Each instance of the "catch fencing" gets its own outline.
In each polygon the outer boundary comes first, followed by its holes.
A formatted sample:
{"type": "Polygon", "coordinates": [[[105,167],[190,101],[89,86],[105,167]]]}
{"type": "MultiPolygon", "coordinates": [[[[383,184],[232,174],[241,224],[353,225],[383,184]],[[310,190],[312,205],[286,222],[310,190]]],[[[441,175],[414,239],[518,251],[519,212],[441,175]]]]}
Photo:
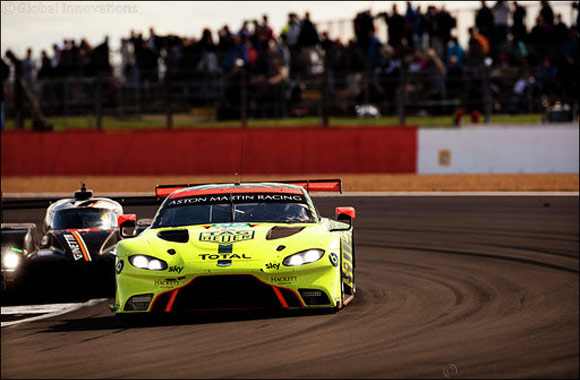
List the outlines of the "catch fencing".
{"type": "Polygon", "coordinates": [[[104,117],[138,120],[145,115],[156,115],[157,126],[171,128],[175,125],[175,115],[185,115],[189,120],[206,122],[232,120],[246,126],[248,119],[266,119],[316,117],[325,125],[330,117],[361,117],[396,116],[399,125],[405,125],[408,116],[466,115],[479,114],[482,122],[490,120],[492,114],[545,113],[549,106],[558,101],[569,108],[574,120],[578,110],[578,99],[564,87],[553,83],[543,84],[510,69],[492,71],[485,67],[465,70],[451,77],[435,68],[417,71],[411,65],[392,72],[358,72],[346,73],[333,71],[271,84],[267,78],[243,75],[209,75],[193,80],[147,82],[130,82],[114,77],[76,78],[41,80],[28,84],[22,81],[23,94],[19,102],[14,90],[14,82],[8,83],[5,116],[7,120],[15,120],[16,126],[27,117],[36,118],[34,108],[44,117],[71,119],[70,127],[87,127],[73,124],[74,117],[87,116],[89,128],[102,129],[104,117]]]}

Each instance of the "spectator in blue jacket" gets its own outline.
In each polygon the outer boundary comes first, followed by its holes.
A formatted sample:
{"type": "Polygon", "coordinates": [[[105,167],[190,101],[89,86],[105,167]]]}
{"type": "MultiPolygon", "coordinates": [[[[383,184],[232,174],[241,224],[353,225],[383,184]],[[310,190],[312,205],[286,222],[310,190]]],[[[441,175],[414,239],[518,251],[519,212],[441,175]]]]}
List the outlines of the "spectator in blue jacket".
{"type": "Polygon", "coordinates": [[[459,43],[457,37],[453,36],[450,41],[448,46],[446,63],[448,68],[450,64],[452,57],[455,57],[455,65],[461,69],[465,68],[464,67],[464,57],[465,51],[463,47],[459,43]]]}

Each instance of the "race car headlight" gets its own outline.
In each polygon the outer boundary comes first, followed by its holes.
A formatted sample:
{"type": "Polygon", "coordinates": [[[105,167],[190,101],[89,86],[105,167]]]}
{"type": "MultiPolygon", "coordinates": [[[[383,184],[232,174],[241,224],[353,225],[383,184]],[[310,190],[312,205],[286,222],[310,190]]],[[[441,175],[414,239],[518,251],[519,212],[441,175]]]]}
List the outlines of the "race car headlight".
{"type": "Polygon", "coordinates": [[[324,254],[324,250],[320,249],[310,249],[308,250],[302,251],[289,256],[284,259],[283,264],[286,266],[298,266],[309,263],[315,262],[321,259],[324,254]]]}
{"type": "Polygon", "coordinates": [[[150,256],[144,255],[133,255],[128,258],[130,263],[134,266],[141,269],[156,270],[165,270],[168,266],[166,262],[162,260],[150,256]]]}
{"type": "Polygon", "coordinates": [[[5,252],[2,258],[2,265],[5,269],[10,270],[14,270],[20,265],[21,259],[21,253],[17,253],[19,252],[23,252],[20,250],[15,248],[11,248],[11,249],[5,252]]]}

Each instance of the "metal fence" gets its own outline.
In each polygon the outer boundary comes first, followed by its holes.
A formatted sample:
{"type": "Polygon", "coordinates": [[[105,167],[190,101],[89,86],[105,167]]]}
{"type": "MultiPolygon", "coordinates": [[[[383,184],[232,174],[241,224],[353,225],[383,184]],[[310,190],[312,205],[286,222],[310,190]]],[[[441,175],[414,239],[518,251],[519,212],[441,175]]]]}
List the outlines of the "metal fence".
{"type": "Polygon", "coordinates": [[[399,123],[404,124],[408,116],[429,116],[479,113],[483,121],[489,121],[492,114],[544,113],[554,103],[566,104],[577,114],[578,101],[574,94],[567,92],[564,85],[538,82],[511,69],[468,68],[459,75],[449,75],[434,68],[415,72],[411,67],[404,65],[391,73],[353,72],[348,73],[328,71],[317,75],[272,84],[265,78],[246,75],[243,71],[234,75],[206,75],[196,80],[147,82],[132,84],[116,77],[72,78],[57,80],[40,80],[33,83],[21,82],[20,96],[14,80],[6,85],[5,119],[14,119],[16,127],[25,118],[93,116],[95,128],[101,128],[103,116],[123,119],[140,117],[144,115],[164,115],[159,124],[171,128],[175,114],[187,114],[200,120],[238,120],[244,126],[248,119],[318,117],[327,125],[329,117],[354,117],[397,116],[399,123]]]}

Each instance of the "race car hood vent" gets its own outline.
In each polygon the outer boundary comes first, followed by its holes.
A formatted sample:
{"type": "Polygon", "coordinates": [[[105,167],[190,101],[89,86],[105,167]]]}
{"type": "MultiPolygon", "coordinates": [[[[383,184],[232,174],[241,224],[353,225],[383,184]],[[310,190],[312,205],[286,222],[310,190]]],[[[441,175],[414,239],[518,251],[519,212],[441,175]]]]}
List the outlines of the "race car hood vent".
{"type": "Polygon", "coordinates": [[[183,243],[187,243],[189,240],[189,235],[188,231],[184,229],[179,229],[181,230],[167,230],[158,232],[157,235],[161,239],[173,242],[183,243]]]}
{"type": "Polygon", "coordinates": [[[267,232],[266,236],[266,240],[271,240],[288,237],[300,232],[305,228],[303,227],[293,227],[275,226],[267,232]]]}

